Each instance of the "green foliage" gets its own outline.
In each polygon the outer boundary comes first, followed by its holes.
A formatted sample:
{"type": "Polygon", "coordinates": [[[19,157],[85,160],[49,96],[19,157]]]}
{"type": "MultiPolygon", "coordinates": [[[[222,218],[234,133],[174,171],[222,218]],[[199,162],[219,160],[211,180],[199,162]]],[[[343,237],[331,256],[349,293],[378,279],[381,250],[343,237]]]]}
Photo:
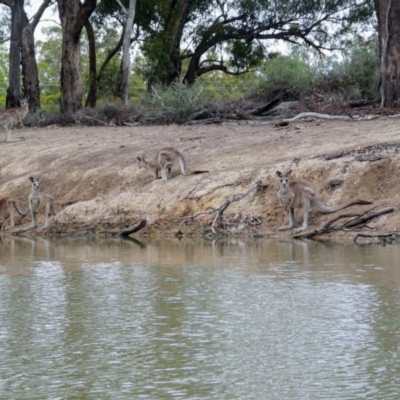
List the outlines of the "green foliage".
{"type": "Polygon", "coordinates": [[[324,90],[329,87],[333,90],[341,92],[346,98],[354,100],[362,99],[369,100],[376,100],[379,95],[378,91],[380,79],[379,60],[375,51],[373,40],[365,42],[358,42],[343,53],[343,59],[339,61],[335,60],[320,74],[317,84],[324,90]]]}
{"type": "Polygon", "coordinates": [[[313,81],[315,74],[315,70],[304,60],[297,56],[291,56],[277,55],[277,56],[268,61],[266,61],[260,71],[259,80],[260,78],[260,89],[267,90],[272,88],[275,86],[283,86],[297,99],[298,99],[310,93],[313,87],[313,81]]]}
{"type": "Polygon", "coordinates": [[[41,105],[42,109],[55,112],[59,110],[61,101],[61,93],[56,93],[58,94],[42,95],[41,96],[41,105]]]}
{"type": "Polygon", "coordinates": [[[4,107],[6,100],[6,95],[8,84],[8,69],[9,61],[8,50],[5,44],[0,44],[0,105],[4,107]]]}
{"type": "MultiPolygon", "coordinates": [[[[61,89],[60,84],[61,56],[61,28],[57,26],[42,28],[42,32],[46,37],[46,41],[36,41],[36,52],[40,85],[41,93],[42,96],[46,96],[59,94],[61,89]]],[[[44,105],[42,99],[41,101],[42,106],[44,105]]]]}
{"type": "Polygon", "coordinates": [[[197,83],[191,86],[184,85],[183,83],[177,81],[167,87],[158,87],[154,88],[152,93],[148,93],[143,99],[143,103],[156,110],[169,112],[173,112],[174,116],[174,122],[178,123],[184,121],[190,114],[199,109],[203,108],[206,104],[210,102],[211,98],[210,94],[205,91],[204,87],[201,83],[197,83]]]}

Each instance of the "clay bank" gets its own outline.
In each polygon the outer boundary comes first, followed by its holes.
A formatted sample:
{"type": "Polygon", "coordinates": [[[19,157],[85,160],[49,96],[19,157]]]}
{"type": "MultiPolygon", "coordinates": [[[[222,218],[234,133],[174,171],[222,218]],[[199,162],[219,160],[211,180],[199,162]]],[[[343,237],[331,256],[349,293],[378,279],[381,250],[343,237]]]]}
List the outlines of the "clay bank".
{"type": "MultiPolygon", "coordinates": [[[[29,128],[15,133],[26,137],[26,141],[11,143],[0,142],[0,197],[8,195],[15,197],[23,208],[27,208],[27,201],[31,188],[29,177],[40,177],[41,190],[53,197],[58,214],[50,219],[50,227],[45,230],[21,232],[32,224],[30,216],[18,217],[14,228],[9,228],[9,220],[4,225],[6,234],[52,235],[89,234],[104,236],[120,231],[144,219],[147,225],[135,235],[191,235],[210,234],[263,235],[290,238],[294,231],[278,231],[279,227],[288,224],[289,217],[277,197],[279,180],[275,172],[291,170],[293,178],[311,183],[323,204],[334,205],[356,198],[371,201],[373,205],[356,205],[333,214],[310,213],[308,233],[322,227],[335,218],[348,213],[352,216],[338,219],[333,226],[343,226],[349,219],[384,209],[389,211],[345,229],[335,230],[324,237],[353,236],[357,233],[371,234],[396,232],[400,225],[400,176],[399,172],[400,120],[393,118],[381,118],[373,120],[352,122],[316,120],[308,122],[297,122],[284,127],[253,123],[196,126],[72,127],[29,128]],[[183,176],[178,165],[172,168],[172,180],[155,180],[153,174],[137,166],[137,156],[144,154],[151,159],[161,147],[173,146],[184,154],[189,169],[210,171],[204,174],[183,176]]],[[[301,224],[301,210],[296,210],[296,221],[301,224]]],[[[44,215],[38,217],[39,228],[43,225],[44,215]]]]}

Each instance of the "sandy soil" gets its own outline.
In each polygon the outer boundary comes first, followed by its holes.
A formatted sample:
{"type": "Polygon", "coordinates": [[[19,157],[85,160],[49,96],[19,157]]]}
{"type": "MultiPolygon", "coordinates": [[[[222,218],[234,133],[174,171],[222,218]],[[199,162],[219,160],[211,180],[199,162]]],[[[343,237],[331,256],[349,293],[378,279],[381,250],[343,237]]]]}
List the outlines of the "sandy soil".
{"type": "MultiPolygon", "coordinates": [[[[288,216],[280,204],[276,196],[278,180],[274,171],[292,169],[294,177],[311,183],[324,203],[332,206],[350,198],[360,198],[374,202],[374,207],[395,206],[395,212],[375,218],[363,232],[370,233],[393,231],[400,227],[400,195],[399,176],[400,120],[379,118],[375,120],[356,122],[321,121],[301,122],[278,128],[271,125],[237,124],[194,126],[102,127],[41,128],[15,129],[12,136],[24,135],[27,141],[11,143],[0,142],[0,196],[13,195],[26,208],[30,187],[29,176],[41,177],[42,190],[54,196],[57,213],[45,235],[90,234],[102,235],[128,227],[143,217],[148,225],[137,235],[176,234],[179,230],[186,236],[206,231],[216,214],[212,211],[234,195],[241,195],[261,180],[269,187],[251,193],[240,201],[231,203],[225,212],[227,227],[232,233],[276,235],[289,238],[293,232],[279,232],[278,227],[288,222],[288,216]],[[183,176],[177,168],[173,169],[173,180],[156,182],[150,172],[137,167],[136,156],[145,153],[150,159],[159,148],[175,145],[185,156],[191,170],[209,170],[207,174],[183,176]],[[323,156],[344,150],[346,155],[326,160],[323,156]],[[201,213],[196,218],[183,218],[201,213]]],[[[372,206],[354,206],[346,210],[329,215],[310,214],[310,230],[317,228],[341,213],[363,212],[372,206]]],[[[30,215],[22,219],[18,218],[14,229],[6,228],[6,232],[17,234],[30,225],[30,215]]],[[[295,217],[301,221],[300,211],[295,217]]],[[[39,224],[43,223],[43,217],[39,217],[39,224]]]]}

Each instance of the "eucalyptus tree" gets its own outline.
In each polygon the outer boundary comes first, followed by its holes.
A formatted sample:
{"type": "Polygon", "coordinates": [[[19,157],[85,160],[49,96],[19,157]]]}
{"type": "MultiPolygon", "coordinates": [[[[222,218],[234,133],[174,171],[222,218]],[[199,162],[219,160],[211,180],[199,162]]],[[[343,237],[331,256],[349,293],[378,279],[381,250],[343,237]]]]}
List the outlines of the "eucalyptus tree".
{"type": "Polygon", "coordinates": [[[378,23],[378,29],[381,77],[381,107],[395,107],[400,105],[400,16],[400,2],[396,0],[374,0],[378,23]]]}
{"type": "Polygon", "coordinates": [[[59,15],[61,23],[62,31],[61,82],[61,112],[67,114],[72,114],[82,107],[83,93],[83,82],[81,72],[80,38],[83,29],[96,7],[98,0],[86,0],[82,2],[78,0],[57,0],[59,15]]]}
{"type": "Polygon", "coordinates": [[[25,8],[25,0],[0,0],[0,3],[6,5],[11,11],[10,46],[9,67],[9,83],[7,91],[7,99],[6,103],[7,107],[14,107],[18,105],[18,98],[21,93],[20,81],[21,79],[21,69],[20,64],[22,67],[23,94],[29,98],[29,108],[33,111],[40,107],[40,92],[38,74],[35,52],[34,32],[45,10],[51,2],[51,0],[43,0],[32,17],[28,17],[25,8]]]}
{"type": "Polygon", "coordinates": [[[340,47],[340,38],[353,24],[369,21],[373,13],[373,5],[370,0],[206,0],[161,0],[152,9],[152,22],[144,26],[147,36],[143,45],[143,52],[149,63],[147,78],[150,86],[154,83],[168,85],[183,74],[183,81],[188,84],[192,84],[198,76],[214,71],[221,71],[228,74],[238,75],[245,72],[265,60],[272,46],[280,42],[303,44],[322,52],[340,47]],[[185,59],[188,65],[186,70],[182,72],[182,63],[185,59]]]}

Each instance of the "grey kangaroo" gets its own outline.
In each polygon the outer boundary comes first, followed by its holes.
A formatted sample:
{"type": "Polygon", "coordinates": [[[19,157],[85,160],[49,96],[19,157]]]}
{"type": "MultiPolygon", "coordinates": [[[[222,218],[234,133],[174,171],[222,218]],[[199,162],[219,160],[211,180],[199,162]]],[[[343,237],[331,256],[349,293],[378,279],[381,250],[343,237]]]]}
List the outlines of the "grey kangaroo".
{"type": "Polygon", "coordinates": [[[29,209],[25,211],[21,209],[17,200],[11,197],[7,196],[0,198],[0,224],[4,225],[4,221],[9,217],[10,217],[10,228],[14,227],[14,211],[18,212],[21,216],[25,216],[29,213],[29,209]]]}
{"type": "Polygon", "coordinates": [[[11,138],[11,131],[14,126],[19,123],[25,128],[23,120],[28,113],[29,109],[28,98],[19,98],[21,107],[9,108],[0,112],[0,126],[4,127],[6,131],[6,142],[12,142],[26,140],[22,137],[11,138]]]}
{"type": "Polygon", "coordinates": [[[289,209],[290,221],[289,225],[280,227],[279,230],[290,230],[296,226],[294,211],[295,208],[303,208],[303,226],[295,231],[299,232],[308,228],[308,215],[311,208],[312,208],[321,213],[329,214],[357,204],[364,205],[372,204],[371,202],[357,199],[349,201],[334,207],[327,206],[321,203],[312,187],[307,183],[299,181],[292,181],[290,177],[292,170],[290,170],[285,174],[279,171],[275,171],[280,180],[280,185],[277,195],[285,209],[289,209]]]}
{"type": "Polygon", "coordinates": [[[173,147],[167,147],[159,150],[152,160],[147,161],[144,153],[141,157],[137,157],[137,160],[139,168],[144,168],[150,171],[152,171],[156,180],[159,179],[158,173],[161,169],[161,175],[162,180],[166,180],[171,179],[171,169],[174,163],[179,163],[181,170],[183,175],[188,175],[205,173],[209,171],[197,171],[189,172],[186,167],[186,162],[184,157],[181,152],[177,149],[173,147]]]}
{"type": "Polygon", "coordinates": [[[29,208],[31,212],[32,220],[32,226],[24,230],[26,231],[37,228],[37,214],[42,212],[45,216],[45,223],[43,229],[49,228],[49,215],[50,211],[53,216],[57,215],[56,211],[55,211],[53,198],[50,195],[40,192],[40,179],[36,179],[33,177],[28,177],[32,185],[32,190],[28,198],[29,208]]]}

